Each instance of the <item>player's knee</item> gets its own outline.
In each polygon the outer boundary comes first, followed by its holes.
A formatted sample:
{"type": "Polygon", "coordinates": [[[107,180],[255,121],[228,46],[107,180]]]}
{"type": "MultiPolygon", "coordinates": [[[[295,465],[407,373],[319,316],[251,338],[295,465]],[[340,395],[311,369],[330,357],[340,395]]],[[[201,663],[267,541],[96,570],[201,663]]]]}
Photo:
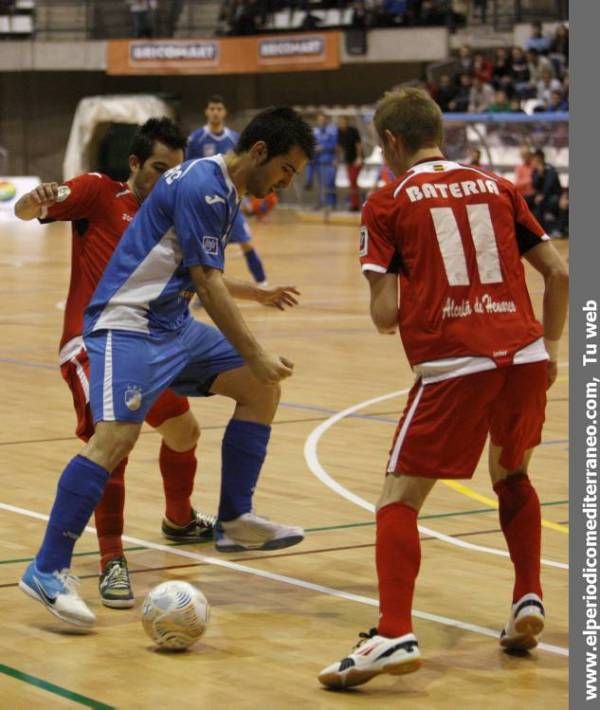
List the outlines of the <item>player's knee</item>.
{"type": "Polygon", "coordinates": [[[196,446],[200,437],[201,433],[200,427],[195,417],[189,411],[184,415],[177,418],[177,421],[173,421],[169,427],[160,428],[161,433],[167,446],[173,450],[182,452],[191,450],[196,446]]]}

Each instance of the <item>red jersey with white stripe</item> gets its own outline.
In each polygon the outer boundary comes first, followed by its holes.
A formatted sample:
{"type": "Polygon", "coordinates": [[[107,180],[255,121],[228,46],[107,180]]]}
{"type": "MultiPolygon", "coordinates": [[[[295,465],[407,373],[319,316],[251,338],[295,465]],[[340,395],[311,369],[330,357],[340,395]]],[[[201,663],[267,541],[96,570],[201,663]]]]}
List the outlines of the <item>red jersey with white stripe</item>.
{"type": "Polygon", "coordinates": [[[64,182],[70,189],[70,193],[64,201],[55,203],[48,208],[47,213],[40,221],[72,221],[72,248],[70,284],[66,303],[60,349],[67,343],[82,334],[84,313],[100,278],[126,228],[139,208],[138,200],[125,183],[119,182],[99,173],[88,173],[64,182]]]}
{"type": "Polygon", "coordinates": [[[536,320],[526,285],[521,255],[547,238],[513,184],[497,175],[442,159],[419,163],[395,181],[372,195],[364,205],[362,215],[360,258],[363,270],[399,274],[400,290],[399,329],[410,365],[445,361],[455,371],[466,363],[468,371],[546,358],[541,342],[536,345],[543,333],[541,324],[536,320]],[[469,366],[469,358],[481,366],[469,366]]]}

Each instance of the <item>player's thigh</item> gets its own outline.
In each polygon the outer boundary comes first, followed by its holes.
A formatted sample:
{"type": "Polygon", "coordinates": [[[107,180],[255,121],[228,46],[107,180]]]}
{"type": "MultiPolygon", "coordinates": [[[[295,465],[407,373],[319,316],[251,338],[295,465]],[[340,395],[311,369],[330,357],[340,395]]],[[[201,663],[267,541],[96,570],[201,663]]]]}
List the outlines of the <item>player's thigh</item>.
{"type": "Polygon", "coordinates": [[[527,458],[526,453],[540,443],[545,414],[548,374],[546,361],[537,362],[503,368],[505,377],[502,389],[493,405],[490,421],[490,432],[491,442],[494,448],[494,459],[490,458],[490,466],[494,466],[492,474],[502,476],[503,471],[514,472],[522,470],[526,471],[527,458]]]}
{"type": "Polygon", "coordinates": [[[481,372],[427,384],[419,379],[411,390],[406,406],[395,433],[387,469],[389,473],[435,479],[470,478],[473,474],[484,447],[489,429],[490,407],[502,384],[502,379],[497,369],[481,372]]]}
{"type": "Polygon", "coordinates": [[[109,330],[95,332],[85,338],[90,361],[90,405],[95,422],[108,421],[141,423],[158,397],[167,387],[169,383],[186,364],[187,356],[176,332],[157,335],[133,333],[127,331],[109,330]]]}
{"type": "Polygon", "coordinates": [[[169,386],[176,394],[184,396],[209,396],[216,393],[212,388],[214,381],[223,373],[243,367],[245,363],[237,351],[219,330],[213,326],[191,319],[182,332],[181,338],[187,357],[186,365],[177,374],[169,386]]]}

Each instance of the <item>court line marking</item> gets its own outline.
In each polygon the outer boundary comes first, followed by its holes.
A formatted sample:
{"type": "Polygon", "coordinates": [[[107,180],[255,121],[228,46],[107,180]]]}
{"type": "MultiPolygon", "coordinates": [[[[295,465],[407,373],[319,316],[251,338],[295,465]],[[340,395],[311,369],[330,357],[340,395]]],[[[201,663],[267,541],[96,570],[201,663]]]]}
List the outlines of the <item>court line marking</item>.
{"type": "Polygon", "coordinates": [[[74,703],[98,710],[116,710],[116,707],[93,699],[89,697],[55,684],[51,682],[4,664],[0,664],[0,672],[14,679],[66,699],[74,703]]]}
{"type": "MultiPolygon", "coordinates": [[[[246,566],[174,547],[152,542],[127,535],[122,536],[123,541],[136,545],[141,545],[150,549],[194,560],[209,565],[243,573],[305,589],[322,594],[375,607],[379,607],[379,600],[311,582],[301,579],[246,566]]],[[[428,621],[498,639],[500,634],[493,629],[422,611],[413,610],[413,616],[428,621]]],[[[47,522],[49,516],[5,503],[0,503],[0,509],[47,522]]],[[[561,656],[569,656],[569,648],[544,643],[540,643],[537,648],[561,656]]],[[[88,525],[84,532],[96,534],[96,529],[88,525]]]]}
{"type": "MultiPolygon", "coordinates": [[[[310,470],[316,478],[336,493],[358,506],[370,511],[371,513],[375,513],[375,506],[343,486],[330,476],[320,463],[317,452],[318,442],[326,431],[342,419],[362,408],[390,399],[407,394],[410,388],[407,388],[363,401],[338,412],[327,419],[315,428],[306,439],[304,450],[305,459],[310,470]]],[[[421,533],[429,535],[449,544],[465,549],[509,558],[508,551],[483,546],[457,539],[423,526],[419,524],[418,528],[421,533]]],[[[542,558],[541,563],[547,566],[568,570],[568,564],[542,558]]]]}
{"type": "MultiPolygon", "coordinates": [[[[441,482],[452,489],[472,499],[491,506],[498,509],[498,503],[493,499],[484,495],[480,494],[470,487],[463,484],[457,481],[449,480],[442,480],[441,482]]],[[[541,522],[542,526],[565,534],[569,534],[569,528],[565,525],[546,520],[542,518],[541,522]]]]}

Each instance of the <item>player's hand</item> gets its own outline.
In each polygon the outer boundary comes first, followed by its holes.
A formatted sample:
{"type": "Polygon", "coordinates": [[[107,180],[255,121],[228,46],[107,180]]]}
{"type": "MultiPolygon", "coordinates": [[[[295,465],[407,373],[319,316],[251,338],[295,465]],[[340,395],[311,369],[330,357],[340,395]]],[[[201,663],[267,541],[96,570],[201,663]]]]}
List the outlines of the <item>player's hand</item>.
{"type": "Polygon", "coordinates": [[[56,182],[49,182],[45,183],[42,183],[29,192],[29,197],[32,202],[40,207],[49,206],[55,203],[58,199],[58,192],[59,184],[56,182]]]}
{"type": "Polygon", "coordinates": [[[294,364],[286,358],[278,355],[262,352],[254,358],[247,362],[254,375],[262,382],[268,384],[276,384],[282,380],[291,376],[293,372],[294,364]]]}
{"type": "Polygon", "coordinates": [[[547,369],[548,379],[547,390],[553,385],[557,378],[557,369],[558,369],[556,361],[549,360],[547,363],[547,369]]]}
{"type": "Polygon", "coordinates": [[[277,286],[269,288],[259,288],[257,295],[258,302],[266,306],[275,307],[283,311],[287,307],[291,308],[298,304],[298,300],[296,298],[300,293],[295,286],[277,286]]]}

